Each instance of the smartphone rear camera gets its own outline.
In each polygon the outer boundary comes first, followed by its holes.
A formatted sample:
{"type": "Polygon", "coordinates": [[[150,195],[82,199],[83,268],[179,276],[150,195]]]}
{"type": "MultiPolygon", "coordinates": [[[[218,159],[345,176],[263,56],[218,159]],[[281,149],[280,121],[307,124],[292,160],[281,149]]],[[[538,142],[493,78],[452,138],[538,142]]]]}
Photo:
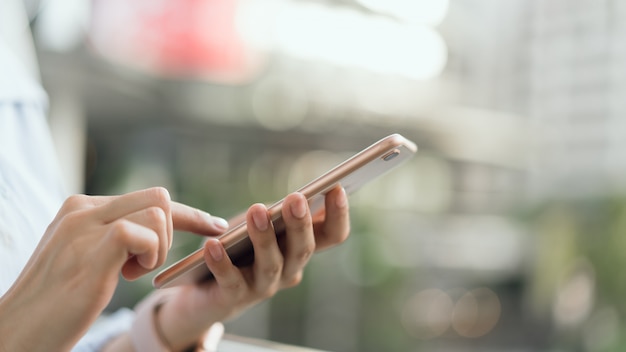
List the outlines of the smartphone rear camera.
{"type": "Polygon", "coordinates": [[[400,153],[400,151],[396,149],[394,149],[394,150],[384,155],[382,158],[385,161],[389,161],[393,159],[399,155],[400,153]]]}

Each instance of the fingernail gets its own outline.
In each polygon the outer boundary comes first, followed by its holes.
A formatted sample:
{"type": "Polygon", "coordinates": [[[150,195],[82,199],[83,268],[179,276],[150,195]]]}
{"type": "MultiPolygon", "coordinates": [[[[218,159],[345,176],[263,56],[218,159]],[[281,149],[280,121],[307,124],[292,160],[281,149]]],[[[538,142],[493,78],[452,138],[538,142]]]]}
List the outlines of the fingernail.
{"type": "Polygon", "coordinates": [[[209,254],[210,254],[214,261],[218,261],[222,260],[223,256],[223,253],[220,242],[216,239],[210,239],[208,245],[209,254]]]}
{"type": "Polygon", "coordinates": [[[336,206],[339,208],[345,208],[347,205],[347,196],[344,188],[341,188],[340,194],[337,196],[336,201],[336,206]]]}
{"type": "Polygon", "coordinates": [[[213,221],[216,227],[217,227],[222,230],[225,230],[229,228],[229,225],[228,221],[222,218],[218,217],[213,217],[213,221]]]}
{"type": "Polygon", "coordinates": [[[300,219],[305,217],[307,209],[306,208],[306,204],[305,200],[301,197],[301,198],[294,202],[290,204],[290,209],[293,216],[300,219]]]}
{"type": "Polygon", "coordinates": [[[268,222],[267,214],[264,212],[257,209],[252,214],[253,220],[255,224],[255,225],[260,231],[264,231],[267,230],[269,225],[268,222]]]}

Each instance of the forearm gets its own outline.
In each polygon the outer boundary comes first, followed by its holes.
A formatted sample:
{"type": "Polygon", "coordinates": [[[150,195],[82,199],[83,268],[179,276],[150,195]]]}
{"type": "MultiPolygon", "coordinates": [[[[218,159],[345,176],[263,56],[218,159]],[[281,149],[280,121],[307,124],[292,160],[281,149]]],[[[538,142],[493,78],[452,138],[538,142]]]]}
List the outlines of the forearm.
{"type": "Polygon", "coordinates": [[[25,351],[27,346],[20,346],[19,339],[19,329],[10,329],[10,325],[13,318],[9,311],[7,311],[7,307],[3,305],[3,301],[0,296],[0,352],[21,351],[19,350],[25,351]]]}
{"type": "Polygon", "coordinates": [[[23,331],[13,323],[12,324],[13,317],[3,310],[0,303],[0,352],[28,351],[32,350],[32,347],[27,345],[28,340],[22,337],[23,331]]]}
{"type": "Polygon", "coordinates": [[[59,346],[48,340],[45,329],[39,322],[44,321],[44,316],[36,315],[36,311],[30,310],[22,302],[6,297],[0,297],[0,351],[4,352],[25,351],[44,351],[51,346],[59,346]],[[43,346],[48,345],[48,347],[43,346]]]}

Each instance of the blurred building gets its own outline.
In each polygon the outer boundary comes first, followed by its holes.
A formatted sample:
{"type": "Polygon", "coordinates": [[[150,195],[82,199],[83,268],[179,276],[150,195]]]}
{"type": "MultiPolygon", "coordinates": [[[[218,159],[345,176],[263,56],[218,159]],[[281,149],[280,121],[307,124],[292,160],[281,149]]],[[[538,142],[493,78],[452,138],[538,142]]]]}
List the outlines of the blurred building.
{"type": "Polygon", "coordinates": [[[624,192],[624,177],[626,173],[626,160],[623,156],[626,127],[624,118],[625,106],[623,102],[625,69],[622,42],[626,32],[621,20],[626,12],[625,5],[618,1],[541,2],[536,1],[529,5],[529,42],[528,53],[530,90],[528,115],[533,126],[534,144],[530,166],[532,190],[536,198],[547,195],[560,197],[583,196],[624,192]]]}

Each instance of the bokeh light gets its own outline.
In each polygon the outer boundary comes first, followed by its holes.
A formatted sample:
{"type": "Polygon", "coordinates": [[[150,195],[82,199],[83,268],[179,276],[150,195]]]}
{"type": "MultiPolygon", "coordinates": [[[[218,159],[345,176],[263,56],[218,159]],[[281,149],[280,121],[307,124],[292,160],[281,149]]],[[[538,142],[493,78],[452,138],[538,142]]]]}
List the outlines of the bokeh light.
{"type": "Polygon", "coordinates": [[[402,312],[402,320],[404,328],[411,334],[419,339],[427,340],[442,336],[450,327],[452,314],[454,308],[454,304],[450,296],[442,290],[438,289],[426,289],[417,293],[408,300],[402,312]]]}
{"type": "Polygon", "coordinates": [[[460,297],[455,304],[452,316],[452,325],[455,331],[461,336],[469,338],[477,338],[485,335],[492,331],[499,321],[501,314],[501,304],[497,295],[493,290],[486,288],[477,288],[467,292],[460,297]]]}
{"type": "Polygon", "coordinates": [[[580,260],[575,262],[570,272],[563,280],[557,291],[553,308],[554,317],[558,327],[563,328],[570,328],[581,324],[589,317],[595,302],[595,275],[593,269],[589,264],[587,260],[580,260]]]}

